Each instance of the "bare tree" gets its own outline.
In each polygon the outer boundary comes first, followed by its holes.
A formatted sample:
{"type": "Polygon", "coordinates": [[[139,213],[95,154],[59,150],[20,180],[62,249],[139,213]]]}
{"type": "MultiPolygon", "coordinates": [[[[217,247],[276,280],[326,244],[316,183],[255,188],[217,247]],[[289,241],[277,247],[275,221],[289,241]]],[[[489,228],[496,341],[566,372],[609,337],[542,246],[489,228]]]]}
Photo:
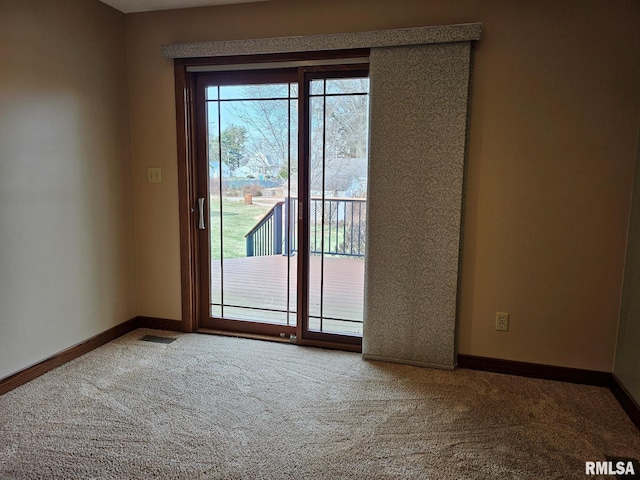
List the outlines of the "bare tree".
{"type": "MultiPolygon", "coordinates": [[[[366,159],[367,153],[368,106],[368,79],[358,78],[332,84],[327,81],[333,90],[326,88],[329,95],[312,96],[310,108],[311,121],[310,144],[310,172],[312,189],[321,189],[323,172],[325,174],[324,183],[337,183],[332,177],[349,175],[349,159],[366,159]]],[[[280,176],[286,178],[289,171],[297,173],[298,99],[283,97],[283,85],[253,85],[242,91],[247,100],[240,100],[228,103],[228,108],[242,125],[246,125],[248,133],[246,151],[251,154],[264,154],[273,165],[280,168],[280,176]]]]}
{"type": "Polygon", "coordinates": [[[297,138],[297,103],[295,99],[289,100],[282,97],[282,87],[277,85],[255,85],[244,90],[244,95],[252,99],[232,102],[229,107],[234,116],[241,120],[243,124],[247,125],[249,132],[248,149],[255,153],[262,153],[277,166],[285,164],[291,156],[292,163],[297,163],[297,152],[294,148],[290,148],[290,142],[295,146],[297,138]]]}

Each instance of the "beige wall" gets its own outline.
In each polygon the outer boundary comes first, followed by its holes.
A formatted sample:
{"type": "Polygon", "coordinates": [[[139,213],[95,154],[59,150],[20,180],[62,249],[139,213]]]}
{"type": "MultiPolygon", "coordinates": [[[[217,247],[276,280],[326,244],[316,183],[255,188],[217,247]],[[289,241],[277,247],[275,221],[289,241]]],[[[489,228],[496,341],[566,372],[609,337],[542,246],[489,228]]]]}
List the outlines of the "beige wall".
{"type": "MultiPolygon", "coordinates": [[[[483,21],[485,37],[476,44],[471,112],[458,345],[460,353],[609,371],[613,366],[640,103],[640,5],[636,0],[543,2],[399,0],[395,2],[366,0],[316,1],[285,0],[124,16],[95,0],[0,0],[0,318],[0,378],[40,360],[138,314],[175,319],[181,316],[175,128],[172,63],[159,57],[160,44],[369,30],[483,21]],[[511,312],[510,333],[494,332],[494,313],[498,310],[511,312]],[[163,184],[145,182],[147,165],[163,167],[163,184]]],[[[623,301],[616,371],[638,398],[637,349],[627,340],[637,337],[636,309],[628,295],[623,301]]],[[[627,285],[633,288],[634,259],[630,252],[627,267],[627,285]]]]}
{"type": "Polygon", "coordinates": [[[0,379],[135,316],[136,303],[132,192],[125,50],[124,15],[95,0],[48,1],[44,0],[0,0],[0,379]]]}
{"type": "Polygon", "coordinates": [[[131,112],[139,297],[139,314],[180,320],[179,238],[176,175],[175,115],[172,63],[159,57],[161,44],[356,31],[482,21],[484,38],[476,44],[471,113],[459,322],[459,353],[608,371],[613,368],[615,346],[640,101],[640,4],[635,0],[513,2],[509,1],[361,0],[274,0],[262,3],[128,15],[126,19],[131,112]],[[509,333],[494,331],[495,311],[511,312],[509,333]],[[163,184],[155,185],[145,183],[146,166],[163,167],[163,184]]]}

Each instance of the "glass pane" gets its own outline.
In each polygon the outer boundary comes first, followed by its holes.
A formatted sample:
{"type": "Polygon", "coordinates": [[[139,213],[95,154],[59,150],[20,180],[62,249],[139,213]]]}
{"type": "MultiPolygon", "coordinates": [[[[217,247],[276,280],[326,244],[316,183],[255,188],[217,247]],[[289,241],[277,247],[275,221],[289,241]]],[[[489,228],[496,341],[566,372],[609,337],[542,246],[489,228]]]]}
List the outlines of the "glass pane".
{"type": "Polygon", "coordinates": [[[368,94],[369,88],[369,79],[365,77],[363,78],[350,78],[324,79],[311,80],[310,94],[314,96],[319,95],[324,95],[325,81],[326,83],[326,95],[347,94],[368,94]]]}
{"type": "Polygon", "coordinates": [[[297,83],[294,83],[290,84],[290,97],[293,98],[297,98],[298,96],[298,87],[297,83]]]}
{"type": "MultiPolygon", "coordinates": [[[[310,98],[311,180],[310,217],[310,307],[309,329],[313,331],[351,335],[362,335],[364,280],[364,257],[366,253],[366,219],[368,111],[368,95],[345,95],[317,96],[310,98]]],[[[333,91],[360,90],[366,87],[366,79],[327,80],[327,91],[331,83],[333,91]]]]}
{"type": "Polygon", "coordinates": [[[211,87],[206,87],[206,100],[217,100],[218,98],[218,87],[216,86],[209,86],[211,87]]]}
{"type": "MultiPolygon", "coordinates": [[[[220,193],[221,184],[220,171],[219,144],[218,102],[208,102],[206,111],[207,121],[208,149],[208,161],[209,169],[208,173],[209,207],[209,233],[210,237],[211,281],[210,300],[211,304],[219,306],[222,304],[221,267],[221,245],[220,241],[221,229],[221,220],[219,207],[221,198],[220,193]]],[[[216,310],[217,316],[221,316],[223,312],[216,310]]]]}
{"type": "Polygon", "coordinates": [[[246,85],[232,85],[220,86],[220,98],[224,100],[265,99],[273,98],[282,99],[289,99],[289,84],[285,83],[286,84],[268,84],[246,85]]]}
{"type": "MultiPolygon", "coordinates": [[[[297,100],[261,100],[252,97],[266,92],[270,97],[281,85],[221,86],[221,96],[242,95],[250,99],[209,102],[208,112],[209,118],[209,156],[216,159],[210,167],[210,181],[218,186],[209,188],[217,194],[212,200],[211,245],[212,267],[212,314],[217,303],[221,305],[224,318],[295,326],[296,288],[295,236],[297,232],[297,100]],[[220,119],[218,126],[218,108],[220,119]]],[[[284,93],[288,96],[289,86],[284,83],[284,93]]]]}
{"type": "Polygon", "coordinates": [[[360,182],[366,173],[368,152],[368,95],[350,95],[348,96],[334,96],[326,97],[326,125],[327,133],[326,137],[327,165],[327,174],[333,182],[328,189],[335,190],[349,190],[349,181],[360,182]]]}
{"type": "Polygon", "coordinates": [[[362,326],[360,322],[351,322],[344,320],[339,320],[328,318],[321,319],[317,317],[309,317],[309,330],[316,332],[335,333],[340,334],[362,336],[362,326]]]}
{"type": "Polygon", "coordinates": [[[327,94],[343,94],[364,93],[368,93],[368,86],[369,82],[367,77],[363,78],[330,79],[326,79],[327,87],[327,94]]]}
{"type": "MultiPolygon", "coordinates": [[[[286,188],[284,192],[284,205],[285,211],[284,220],[284,238],[283,255],[287,256],[289,286],[288,307],[289,311],[288,324],[293,326],[297,325],[297,258],[296,254],[298,246],[298,180],[298,105],[297,98],[288,102],[290,119],[289,124],[289,160],[286,165],[286,171],[282,170],[279,176],[285,182],[286,188]]],[[[291,84],[294,90],[297,96],[297,84],[291,84]]]]}
{"type": "Polygon", "coordinates": [[[323,79],[317,79],[315,80],[311,80],[310,85],[310,95],[323,95],[324,93],[324,88],[325,80],[323,79]]]}
{"type": "Polygon", "coordinates": [[[324,224],[323,196],[324,190],[324,161],[325,157],[324,130],[325,120],[324,97],[312,97],[310,101],[310,185],[309,248],[309,317],[322,317],[322,257],[324,247],[325,236],[323,236],[324,224]]]}

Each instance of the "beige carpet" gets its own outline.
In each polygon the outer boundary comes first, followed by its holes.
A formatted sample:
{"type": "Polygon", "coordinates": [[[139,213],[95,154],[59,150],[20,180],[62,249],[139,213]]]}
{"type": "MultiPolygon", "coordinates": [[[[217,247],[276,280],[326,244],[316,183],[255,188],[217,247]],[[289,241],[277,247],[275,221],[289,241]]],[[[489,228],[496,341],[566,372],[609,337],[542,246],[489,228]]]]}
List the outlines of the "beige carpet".
{"type": "Polygon", "coordinates": [[[585,461],[605,461],[605,455],[640,458],[640,435],[607,389],[537,380],[460,369],[452,372],[364,361],[356,354],[297,347],[291,345],[194,334],[177,334],[141,329],[129,334],[0,397],[0,479],[154,479],[520,479],[585,478],[585,461]],[[179,338],[169,345],[139,341],[145,333],[179,338]]]}

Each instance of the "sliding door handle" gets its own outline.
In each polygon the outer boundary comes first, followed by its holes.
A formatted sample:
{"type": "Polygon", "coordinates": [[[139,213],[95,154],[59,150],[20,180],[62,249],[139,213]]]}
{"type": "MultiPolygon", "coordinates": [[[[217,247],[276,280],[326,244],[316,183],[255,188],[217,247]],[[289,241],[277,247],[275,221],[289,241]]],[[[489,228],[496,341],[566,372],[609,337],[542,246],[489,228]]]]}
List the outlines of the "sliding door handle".
{"type": "Polygon", "coordinates": [[[204,197],[200,197],[199,199],[198,197],[199,217],[198,227],[201,231],[205,229],[204,214],[204,205],[205,199],[204,197]]]}

